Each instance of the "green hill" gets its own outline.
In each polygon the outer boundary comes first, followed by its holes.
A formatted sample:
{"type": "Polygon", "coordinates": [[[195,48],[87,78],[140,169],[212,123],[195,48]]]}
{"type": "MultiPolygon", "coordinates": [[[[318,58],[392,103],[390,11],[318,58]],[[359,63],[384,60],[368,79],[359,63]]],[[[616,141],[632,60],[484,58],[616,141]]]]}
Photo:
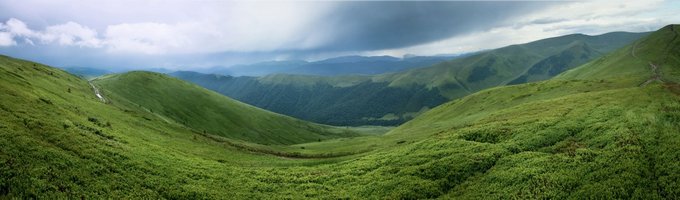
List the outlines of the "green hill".
{"type": "Polygon", "coordinates": [[[394,125],[413,117],[410,116],[398,116],[390,113],[398,111],[403,112],[416,110],[409,114],[414,115],[424,107],[434,107],[448,100],[439,95],[437,90],[431,90],[420,86],[404,87],[389,87],[387,82],[373,82],[369,76],[347,76],[325,77],[280,74],[261,77],[235,77],[187,72],[175,72],[170,75],[192,82],[230,97],[268,110],[302,119],[333,125],[394,125]]]}
{"type": "Polygon", "coordinates": [[[459,98],[487,88],[504,85],[546,80],[560,73],[585,63],[613,50],[624,46],[648,33],[636,33],[615,32],[596,36],[577,34],[545,39],[529,43],[510,46],[465,56],[430,66],[401,72],[371,76],[336,76],[332,77],[278,74],[261,77],[237,77],[201,74],[190,72],[176,72],[171,75],[194,83],[246,103],[279,113],[324,124],[339,125],[398,125],[429,109],[453,99],[459,98]]]}
{"type": "MultiPolygon", "coordinates": [[[[58,69],[31,62],[0,56],[0,147],[0,198],[162,198],[177,199],[219,197],[228,193],[234,198],[263,198],[272,194],[250,192],[261,184],[252,175],[283,167],[313,165],[333,162],[334,158],[322,160],[293,160],[303,154],[289,151],[280,151],[259,148],[257,144],[211,135],[224,132],[204,132],[191,126],[200,124],[191,122],[186,125],[171,118],[183,114],[180,106],[154,109],[152,103],[186,103],[181,96],[167,96],[153,100],[144,101],[140,97],[157,98],[171,88],[183,95],[196,95],[191,98],[201,103],[217,103],[226,105],[200,105],[226,112],[225,108],[237,110],[240,116],[211,116],[213,121],[229,118],[256,121],[262,124],[246,127],[240,124],[230,124],[253,134],[266,128],[280,128],[271,132],[262,132],[258,135],[243,140],[257,140],[279,144],[357,135],[352,129],[328,127],[304,122],[258,109],[229,99],[191,84],[156,73],[138,72],[112,76],[96,81],[96,86],[103,92],[106,102],[100,101],[87,81],[58,69]],[[129,86],[110,90],[102,87],[117,86],[117,81],[131,81],[129,86]],[[287,131],[297,131],[286,136],[279,136],[287,131]],[[161,81],[166,84],[155,85],[154,81],[161,81]],[[144,85],[133,82],[145,80],[144,85]],[[132,92],[113,93],[118,90],[132,92]],[[261,138],[267,134],[272,137],[261,138]],[[129,96],[132,101],[122,96],[129,96]]],[[[330,152],[313,157],[333,157],[334,153],[330,152]]],[[[192,103],[181,107],[196,106],[192,103]]]]}
{"type": "Polygon", "coordinates": [[[680,46],[675,25],[666,27],[634,43],[596,60],[558,76],[555,80],[489,89],[440,106],[401,126],[389,133],[393,135],[425,134],[436,136],[437,140],[450,140],[479,145],[487,145],[504,149],[501,154],[490,161],[494,165],[482,169],[482,173],[471,177],[448,192],[447,198],[558,198],[645,198],[672,198],[679,193],[680,167],[674,160],[680,155],[679,136],[680,98],[679,84],[674,81],[680,65],[680,51],[672,51],[680,46]],[[642,85],[645,81],[655,77],[649,67],[649,62],[659,66],[661,84],[642,85]],[[634,48],[636,56],[631,53],[634,48]]]}
{"type": "MultiPolygon", "coordinates": [[[[680,155],[680,86],[676,83],[680,62],[676,26],[669,26],[619,50],[567,72],[552,80],[486,89],[434,108],[384,135],[336,139],[292,145],[262,145],[243,143],[253,148],[234,145],[226,138],[202,134],[182,124],[164,121],[171,116],[125,103],[122,96],[107,90],[104,82],[97,82],[110,100],[110,104],[99,101],[86,81],[56,69],[29,62],[4,57],[0,58],[0,198],[65,198],[220,199],[420,199],[441,198],[464,199],[673,199],[680,195],[680,166],[676,163],[680,155]],[[340,157],[307,159],[293,158],[272,152],[335,152],[346,149],[367,150],[340,157]],[[649,62],[657,66],[657,70],[650,69],[649,62]]],[[[136,72],[128,75],[168,81],[176,80],[161,75],[136,72]]],[[[143,87],[164,89],[159,85],[149,84],[143,87]]],[[[153,93],[157,89],[148,89],[143,91],[153,93]]],[[[176,101],[158,99],[162,102],[176,101]]]]}
{"type": "Polygon", "coordinates": [[[614,32],[601,35],[591,36],[580,34],[575,34],[540,40],[524,44],[508,46],[460,59],[444,62],[431,67],[416,69],[405,72],[382,76],[376,79],[390,81],[390,86],[424,85],[429,88],[438,88],[444,96],[453,99],[484,89],[511,83],[516,84],[528,81],[538,81],[547,79],[569,69],[576,67],[613,50],[624,46],[649,33],[636,33],[614,32]]]}
{"type": "Polygon", "coordinates": [[[99,87],[105,96],[110,98],[113,103],[131,109],[139,107],[199,131],[235,139],[264,144],[293,144],[342,137],[356,136],[359,134],[339,129],[331,130],[331,127],[310,123],[260,109],[228,98],[214,92],[163,74],[148,72],[128,72],[128,73],[106,76],[93,81],[99,87]]]}
{"type": "Polygon", "coordinates": [[[615,52],[593,62],[588,63],[582,67],[575,69],[569,71],[556,77],[558,79],[612,79],[624,80],[632,84],[641,84],[650,77],[659,76],[660,81],[667,81],[678,82],[678,59],[679,50],[677,37],[678,27],[674,26],[667,26],[659,31],[655,32],[649,37],[644,38],[615,52]]]}

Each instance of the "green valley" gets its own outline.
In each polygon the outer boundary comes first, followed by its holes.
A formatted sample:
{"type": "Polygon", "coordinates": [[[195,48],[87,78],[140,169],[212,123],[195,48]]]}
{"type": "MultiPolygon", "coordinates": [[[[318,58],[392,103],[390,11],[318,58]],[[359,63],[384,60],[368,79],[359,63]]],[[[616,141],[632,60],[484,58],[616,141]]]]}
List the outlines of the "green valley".
{"type": "Polygon", "coordinates": [[[237,77],[203,74],[192,72],[175,72],[171,75],[197,84],[230,97],[261,108],[302,119],[325,124],[340,125],[399,125],[432,108],[451,100],[465,96],[487,88],[545,80],[624,46],[648,33],[613,32],[595,36],[576,34],[557,37],[472,54],[429,66],[398,72],[367,76],[335,76],[331,77],[287,74],[278,74],[259,77],[237,77]]]}
{"type": "MultiPolygon", "coordinates": [[[[574,35],[511,46],[406,72],[368,77],[368,83],[361,77],[330,79],[300,78],[313,87],[341,88],[364,87],[402,88],[421,85],[417,88],[403,90],[403,95],[423,95],[421,100],[410,98],[416,105],[400,104],[383,99],[373,105],[396,105],[417,109],[438,94],[443,97],[428,110],[394,129],[375,127],[339,127],[317,124],[263,110],[167,75],[138,71],[99,77],[91,81],[107,101],[100,101],[88,81],[53,67],[4,56],[0,57],[0,198],[21,198],[204,199],[596,199],[674,199],[680,196],[680,87],[680,25],[670,25],[649,34],[624,34],[629,42],[579,35],[574,35]],[[354,81],[349,87],[344,80],[354,81]]],[[[375,89],[364,91],[375,99],[391,97],[375,89]]],[[[274,77],[238,82],[247,85],[274,77]]],[[[357,96],[330,98],[347,100],[357,96]]],[[[280,91],[282,98],[291,93],[280,91]]],[[[233,77],[215,76],[217,80],[233,77]]],[[[327,113],[331,118],[343,116],[327,113]]]]}

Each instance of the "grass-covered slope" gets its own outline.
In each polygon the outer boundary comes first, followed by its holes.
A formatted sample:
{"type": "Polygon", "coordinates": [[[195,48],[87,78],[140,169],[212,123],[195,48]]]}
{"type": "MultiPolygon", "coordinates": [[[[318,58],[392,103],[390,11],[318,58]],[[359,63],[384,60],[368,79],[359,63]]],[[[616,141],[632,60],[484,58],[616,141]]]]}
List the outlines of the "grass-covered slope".
{"type": "Polygon", "coordinates": [[[258,78],[250,77],[232,77],[219,75],[203,74],[192,72],[177,72],[172,75],[197,84],[230,97],[268,110],[302,119],[333,125],[395,125],[409,119],[424,107],[429,108],[434,107],[448,100],[439,95],[437,90],[433,90],[418,86],[406,87],[389,87],[387,82],[370,82],[370,77],[362,76],[348,76],[322,77],[298,75],[272,75],[258,78]],[[389,114],[394,112],[402,113],[401,115],[389,114]]]}
{"type": "Polygon", "coordinates": [[[680,54],[680,39],[678,35],[679,30],[677,26],[667,26],[659,31],[655,32],[650,36],[637,41],[634,43],[616,51],[593,62],[588,63],[582,67],[575,69],[569,71],[556,77],[558,79],[611,79],[624,80],[632,84],[642,84],[648,79],[657,77],[661,81],[665,81],[678,82],[680,67],[677,63],[680,62],[678,54],[680,54]]]}
{"type": "Polygon", "coordinates": [[[217,198],[266,198],[276,194],[255,192],[265,183],[252,177],[268,177],[269,170],[285,166],[314,165],[333,160],[292,160],[255,152],[214,140],[181,124],[165,121],[166,117],[143,110],[120,105],[115,97],[110,97],[111,104],[101,102],[96,96],[87,81],[58,69],[31,62],[0,56],[0,198],[42,198],[55,199],[96,198],[175,199],[217,198]]]}
{"type": "Polygon", "coordinates": [[[306,120],[333,125],[398,125],[429,109],[453,99],[462,97],[480,90],[496,86],[545,80],[567,70],[580,65],[631,42],[648,33],[633,33],[615,32],[602,35],[592,36],[577,34],[545,39],[525,44],[515,45],[465,56],[449,61],[429,66],[401,72],[371,76],[337,76],[333,77],[294,75],[273,75],[262,77],[238,77],[207,75],[188,72],[176,72],[173,76],[192,82],[230,97],[268,110],[306,120]]]}
{"type": "Polygon", "coordinates": [[[493,158],[489,166],[478,169],[478,173],[448,191],[447,198],[500,198],[547,198],[551,199],[574,198],[636,198],[651,199],[660,198],[671,199],[680,194],[680,167],[676,160],[680,155],[680,92],[673,72],[680,70],[680,51],[661,51],[657,49],[677,49],[680,45],[680,39],[676,39],[678,26],[668,26],[620,50],[563,74],[555,80],[489,89],[440,106],[399,127],[388,134],[393,135],[426,134],[435,136],[436,140],[466,142],[503,149],[500,154],[493,158]],[[659,74],[661,81],[643,85],[646,80],[655,77],[649,63],[665,63],[659,65],[668,69],[659,74]],[[636,56],[631,55],[634,48],[636,56]]]}
{"type": "Polygon", "coordinates": [[[595,36],[576,34],[544,39],[524,44],[513,45],[481,53],[460,59],[453,60],[437,64],[430,67],[411,70],[406,72],[387,75],[378,78],[390,80],[392,86],[401,86],[415,84],[425,85],[429,87],[439,88],[443,95],[450,98],[457,98],[484,89],[510,83],[515,84],[548,79],[566,70],[576,67],[613,50],[622,47],[648,33],[635,33],[613,32],[595,36]]]}
{"type": "Polygon", "coordinates": [[[136,107],[144,109],[199,131],[222,136],[229,138],[264,144],[290,144],[308,142],[340,137],[356,136],[357,134],[353,132],[331,127],[307,122],[267,111],[242,103],[201,87],[163,74],[139,71],[107,76],[97,79],[93,82],[102,89],[105,96],[110,98],[113,103],[128,106],[131,110],[136,107]]]}

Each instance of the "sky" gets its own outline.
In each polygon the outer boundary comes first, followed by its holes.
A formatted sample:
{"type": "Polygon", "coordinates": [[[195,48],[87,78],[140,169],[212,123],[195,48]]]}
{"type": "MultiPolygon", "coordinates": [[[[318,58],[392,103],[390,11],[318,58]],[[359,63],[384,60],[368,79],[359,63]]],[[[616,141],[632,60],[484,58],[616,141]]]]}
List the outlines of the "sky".
{"type": "Polygon", "coordinates": [[[376,56],[385,55],[400,57],[406,54],[425,55],[458,54],[490,49],[568,34],[579,33],[594,35],[615,31],[642,32],[655,30],[672,23],[680,23],[680,2],[670,0],[618,1],[609,0],[597,1],[436,1],[432,2],[412,1],[238,1],[190,0],[0,0],[0,54],[36,61],[59,67],[91,67],[112,70],[163,68],[174,70],[191,70],[275,60],[318,60],[337,56],[352,55],[376,56]]]}

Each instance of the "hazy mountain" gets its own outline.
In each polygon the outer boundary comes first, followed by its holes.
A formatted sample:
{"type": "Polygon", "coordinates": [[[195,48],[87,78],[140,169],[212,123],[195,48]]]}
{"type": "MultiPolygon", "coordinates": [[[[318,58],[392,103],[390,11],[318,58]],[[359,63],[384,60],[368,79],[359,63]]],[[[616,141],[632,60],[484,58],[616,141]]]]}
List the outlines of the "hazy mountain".
{"type": "Polygon", "coordinates": [[[97,68],[83,67],[63,67],[62,69],[72,74],[80,76],[87,78],[90,78],[99,76],[107,74],[114,73],[113,72],[106,70],[97,68]]]}
{"type": "MultiPolygon", "coordinates": [[[[481,52],[428,66],[405,71],[371,76],[339,76],[333,77],[301,75],[272,75],[260,77],[237,77],[177,72],[172,75],[258,107],[291,116],[320,123],[338,125],[398,125],[425,111],[449,100],[459,98],[484,89],[503,85],[545,80],[569,69],[573,68],[644,36],[649,33],[635,33],[615,32],[596,36],[577,34],[563,36],[481,52]]],[[[344,57],[324,62],[333,63],[367,59],[359,57],[344,57]]],[[[431,57],[410,57],[399,62],[404,62],[422,59],[429,60],[431,57]]],[[[394,60],[398,58],[379,57],[383,60],[394,60]]]]}
{"type": "Polygon", "coordinates": [[[245,65],[238,65],[226,68],[222,67],[215,67],[204,70],[200,72],[237,76],[263,76],[273,74],[291,74],[332,76],[339,75],[372,75],[390,72],[396,72],[419,67],[423,67],[455,58],[457,56],[416,56],[404,58],[399,58],[388,56],[342,56],[318,61],[310,62],[299,60],[277,61],[271,61],[245,65]]]}

